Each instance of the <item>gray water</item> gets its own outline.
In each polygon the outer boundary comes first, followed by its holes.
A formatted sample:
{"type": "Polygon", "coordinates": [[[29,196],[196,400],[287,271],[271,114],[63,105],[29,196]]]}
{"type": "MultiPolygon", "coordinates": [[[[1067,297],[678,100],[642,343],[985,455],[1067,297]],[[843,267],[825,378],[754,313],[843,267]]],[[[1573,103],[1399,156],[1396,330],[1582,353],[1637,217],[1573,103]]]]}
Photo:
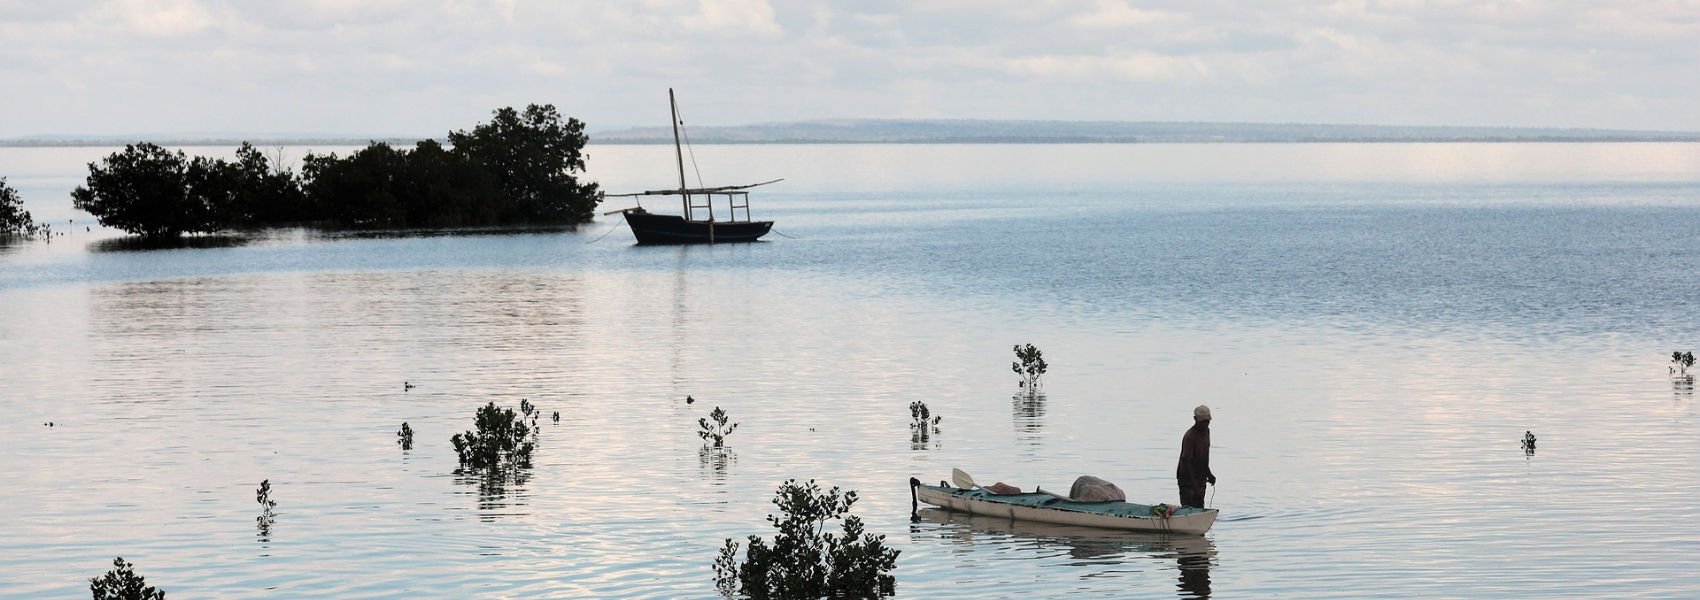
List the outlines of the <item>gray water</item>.
{"type": "MultiPolygon", "coordinates": [[[[743,146],[696,148],[708,184],[788,178],[753,195],[756,216],[779,222],[765,244],[646,249],[608,216],[577,230],[346,235],[290,230],[233,236],[178,249],[136,250],[69,207],[68,192],[107,149],[0,149],[0,172],[63,237],[0,245],[0,597],[77,597],[121,555],[172,597],[714,597],[711,564],[723,538],[768,535],[773,490],[790,477],[859,491],[853,512],[902,553],[895,572],[899,597],[1692,597],[1700,586],[1700,427],[1693,392],[1667,375],[1670,351],[1700,346],[1700,146],[1680,144],[1343,144],[1339,145],[743,146]],[[907,478],[938,481],[960,466],[978,479],[1063,490],[1080,473],[1115,480],[1135,502],[1176,502],[1172,465],[1197,403],[1213,408],[1216,527],[1204,537],[1116,534],[911,511],[907,478]],[[474,408],[524,399],[562,417],[542,424],[536,463],[524,479],[493,487],[458,475],[449,435],[471,428],[474,408]],[[1023,398],[1009,369],[1015,343],[1035,343],[1051,365],[1041,398],[1023,398]],[[725,454],[703,453],[696,421],[718,405],[740,423],[725,454]],[[919,444],[910,437],[908,404],[919,399],[944,418],[939,435],[919,444]],[[277,520],[262,533],[254,491],[269,479],[277,520]],[[404,420],[417,432],[411,451],[394,442],[404,420]],[[1525,430],[1540,437],[1532,456],[1518,447],[1525,430]]],[[[613,192],[666,186],[668,147],[591,147],[592,176],[613,192]]]]}

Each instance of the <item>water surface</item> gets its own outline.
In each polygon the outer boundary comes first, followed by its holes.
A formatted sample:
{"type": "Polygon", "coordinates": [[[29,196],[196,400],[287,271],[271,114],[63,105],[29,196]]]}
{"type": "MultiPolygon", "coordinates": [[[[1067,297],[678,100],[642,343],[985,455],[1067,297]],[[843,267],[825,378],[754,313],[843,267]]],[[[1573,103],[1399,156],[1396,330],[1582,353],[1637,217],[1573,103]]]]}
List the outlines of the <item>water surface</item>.
{"type": "MultiPolygon", "coordinates": [[[[742,246],[641,248],[608,217],[576,230],[360,235],[274,230],[192,248],[135,251],[67,205],[85,165],[113,149],[0,149],[0,171],[64,237],[0,246],[0,507],[0,596],[80,597],[118,554],[174,597],[568,596],[626,598],[713,597],[711,562],[723,538],[767,534],[772,491],[790,477],[858,490],[857,514],[901,552],[896,573],[900,597],[1685,597],[1700,584],[1699,440],[1693,393],[1666,376],[1669,352],[1698,345],[1700,146],[1677,144],[1341,144],[1337,145],[729,146],[696,149],[710,184],[788,178],[753,197],[757,216],[779,222],[769,242],[742,246]],[[1140,502],[1174,501],[1173,462],[1193,405],[1213,408],[1216,528],[1204,537],[1143,536],[1031,526],[924,511],[912,522],[906,479],[938,480],[960,466],[980,479],[1063,490],[1080,473],[1109,478],[1140,502]],[[516,407],[523,397],[562,418],[543,422],[536,464],[524,479],[495,485],[457,475],[449,436],[472,427],[473,410],[487,401],[516,407]],[[1014,343],[1035,343],[1051,365],[1042,398],[1021,398],[1009,366],[1014,343]],[[740,423],[726,455],[703,454],[695,423],[718,405],[740,423]],[[910,437],[908,404],[919,399],[944,418],[941,434],[919,445],[910,437]],[[278,518],[261,533],[254,489],[269,479],[278,518]],[[394,443],[404,420],[418,435],[411,451],[394,443]],[[1541,439],[1533,456],[1518,448],[1525,430],[1541,439]]],[[[611,192],[666,186],[667,148],[591,147],[592,174],[611,192]]]]}

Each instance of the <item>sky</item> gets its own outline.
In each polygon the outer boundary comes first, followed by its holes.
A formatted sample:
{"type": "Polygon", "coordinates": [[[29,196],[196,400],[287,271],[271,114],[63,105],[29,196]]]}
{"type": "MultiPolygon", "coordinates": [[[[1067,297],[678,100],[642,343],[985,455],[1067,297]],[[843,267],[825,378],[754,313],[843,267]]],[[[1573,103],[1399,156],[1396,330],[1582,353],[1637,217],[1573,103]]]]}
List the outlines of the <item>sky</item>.
{"type": "Polygon", "coordinates": [[[729,125],[834,118],[922,118],[1242,122],[1564,127],[1700,131],[1700,0],[1524,1],[1479,0],[1298,2],[1190,0],[650,0],[533,2],[521,0],[0,0],[0,136],[233,133],[437,136],[484,122],[495,108],[548,102],[594,131],[667,124],[666,89],[676,88],[687,125],[729,125]]]}

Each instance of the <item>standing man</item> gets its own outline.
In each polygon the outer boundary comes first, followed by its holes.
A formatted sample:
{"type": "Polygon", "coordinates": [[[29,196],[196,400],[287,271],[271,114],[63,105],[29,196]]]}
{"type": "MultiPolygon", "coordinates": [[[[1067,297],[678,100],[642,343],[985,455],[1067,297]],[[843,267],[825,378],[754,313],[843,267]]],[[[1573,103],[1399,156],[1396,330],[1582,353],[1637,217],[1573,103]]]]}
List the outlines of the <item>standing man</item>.
{"type": "Polygon", "coordinates": [[[1210,429],[1211,413],[1206,405],[1198,405],[1193,412],[1195,423],[1184,435],[1176,474],[1182,506],[1187,507],[1203,508],[1206,484],[1216,484],[1216,479],[1209,467],[1210,429]]]}

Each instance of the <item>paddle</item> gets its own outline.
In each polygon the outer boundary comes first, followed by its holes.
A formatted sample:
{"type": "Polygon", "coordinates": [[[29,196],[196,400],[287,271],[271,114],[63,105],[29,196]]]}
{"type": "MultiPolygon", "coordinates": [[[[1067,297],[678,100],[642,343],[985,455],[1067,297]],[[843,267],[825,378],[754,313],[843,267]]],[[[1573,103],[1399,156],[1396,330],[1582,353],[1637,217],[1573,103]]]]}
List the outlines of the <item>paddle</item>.
{"type": "Polygon", "coordinates": [[[953,468],[952,477],[952,481],[955,486],[961,489],[970,489],[978,487],[972,477],[967,473],[959,468],[953,468]]]}

